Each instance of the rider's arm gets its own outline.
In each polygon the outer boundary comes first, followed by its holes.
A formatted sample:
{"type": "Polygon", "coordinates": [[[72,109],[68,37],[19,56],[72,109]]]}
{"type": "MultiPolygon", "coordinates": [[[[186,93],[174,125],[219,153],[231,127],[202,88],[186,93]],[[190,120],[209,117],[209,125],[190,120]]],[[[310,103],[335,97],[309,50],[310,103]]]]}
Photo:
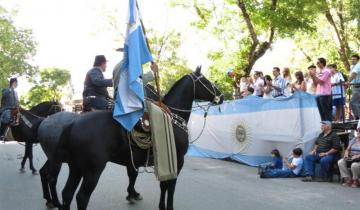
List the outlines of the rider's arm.
{"type": "Polygon", "coordinates": [[[149,72],[144,73],[142,77],[144,85],[145,85],[150,82],[154,80],[155,78],[154,73],[151,71],[147,71],[149,72]]]}
{"type": "Polygon", "coordinates": [[[113,82],[112,79],[104,79],[104,78],[101,72],[99,71],[91,71],[89,75],[91,80],[94,85],[101,87],[111,87],[113,86],[113,82]]]}

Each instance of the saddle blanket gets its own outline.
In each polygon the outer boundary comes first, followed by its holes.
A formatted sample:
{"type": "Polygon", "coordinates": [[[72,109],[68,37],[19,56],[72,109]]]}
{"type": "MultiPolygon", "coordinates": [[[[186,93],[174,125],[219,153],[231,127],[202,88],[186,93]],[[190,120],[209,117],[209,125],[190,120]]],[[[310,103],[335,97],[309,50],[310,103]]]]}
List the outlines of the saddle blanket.
{"type": "Polygon", "coordinates": [[[159,106],[151,102],[147,101],[147,107],[149,112],[150,118],[151,132],[153,143],[154,164],[155,168],[155,172],[156,176],[159,181],[165,181],[177,178],[177,156],[171,116],[167,113],[162,110],[159,106]]]}

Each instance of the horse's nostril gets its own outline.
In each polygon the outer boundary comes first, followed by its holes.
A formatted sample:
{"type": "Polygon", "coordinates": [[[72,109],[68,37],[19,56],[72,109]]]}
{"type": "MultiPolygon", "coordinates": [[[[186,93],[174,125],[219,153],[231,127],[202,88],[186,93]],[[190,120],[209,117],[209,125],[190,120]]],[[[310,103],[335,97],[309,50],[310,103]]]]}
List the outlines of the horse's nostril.
{"type": "Polygon", "coordinates": [[[219,103],[221,99],[219,96],[217,96],[214,98],[214,102],[217,104],[219,104],[219,103]]]}

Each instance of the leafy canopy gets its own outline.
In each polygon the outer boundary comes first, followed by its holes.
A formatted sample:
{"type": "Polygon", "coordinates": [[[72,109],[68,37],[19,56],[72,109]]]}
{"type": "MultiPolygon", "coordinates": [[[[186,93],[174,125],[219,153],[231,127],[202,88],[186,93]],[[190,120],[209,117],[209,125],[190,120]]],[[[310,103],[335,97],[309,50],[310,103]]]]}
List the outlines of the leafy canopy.
{"type": "Polygon", "coordinates": [[[29,63],[31,59],[35,54],[36,50],[36,42],[33,40],[32,31],[28,29],[24,29],[16,27],[12,19],[13,15],[0,6],[0,86],[2,87],[7,86],[8,82],[7,79],[12,76],[17,75],[33,75],[37,69],[29,63]]]}

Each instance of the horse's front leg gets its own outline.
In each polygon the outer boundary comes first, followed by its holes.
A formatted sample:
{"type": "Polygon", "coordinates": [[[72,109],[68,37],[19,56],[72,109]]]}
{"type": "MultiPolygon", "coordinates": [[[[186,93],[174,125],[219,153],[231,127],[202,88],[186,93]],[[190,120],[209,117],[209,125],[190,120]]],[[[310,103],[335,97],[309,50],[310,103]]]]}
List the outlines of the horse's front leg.
{"type": "Polygon", "coordinates": [[[33,166],[32,157],[32,148],[33,144],[31,143],[25,142],[25,150],[23,158],[21,164],[20,172],[24,173],[25,171],[25,166],[27,158],[29,158],[30,170],[32,170],[33,174],[35,172],[36,174],[36,171],[33,166]]]}
{"type": "Polygon", "coordinates": [[[160,188],[161,192],[159,206],[159,210],[166,210],[165,198],[166,196],[167,186],[167,182],[165,181],[161,181],[160,184],[160,188]]]}
{"type": "Polygon", "coordinates": [[[138,172],[131,166],[127,166],[127,171],[129,179],[129,184],[127,189],[128,195],[126,198],[131,204],[135,203],[135,201],[141,200],[143,199],[141,195],[137,192],[136,193],[135,186],[136,181],[138,174],[138,172]]]}
{"type": "Polygon", "coordinates": [[[29,159],[30,170],[31,170],[33,175],[37,175],[38,173],[33,164],[33,144],[31,143],[27,143],[25,144],[30,146],[26,146],[27,154],[27,155],[29,159]]]}
{"type": "Polygon", "coordinates": [[[175,190],[177,179],[172,179],[174,180],[169,180],[168,183],[167,188],[168,186],[167,193],[168,191],[167,198],[167,210],[174,210],[173,203],[175,190]]]}

